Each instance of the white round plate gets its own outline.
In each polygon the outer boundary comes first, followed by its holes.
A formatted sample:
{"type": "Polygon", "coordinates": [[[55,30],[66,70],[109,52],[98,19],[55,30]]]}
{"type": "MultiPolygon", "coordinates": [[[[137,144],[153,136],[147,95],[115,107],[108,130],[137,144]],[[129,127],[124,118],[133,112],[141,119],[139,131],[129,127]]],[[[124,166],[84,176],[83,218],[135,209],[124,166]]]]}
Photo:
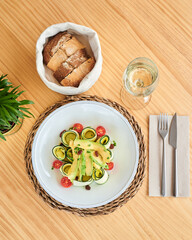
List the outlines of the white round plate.
{"type": "Polygon", "coordinates": [[[136,173],[139,155],[139,150],[136,136],[131,126],[126,118],[114,109],[102,103],[90,101],[79,101],[64,105],[51,113],[41,124],[34,138],[32,149],[32,162],[35,174],[39,182],[46,192],[56,200],[67,206],[82,208],[91,208],[104,205],[112,201],[118,197],[128,188],[136,173]],[[107,182],[103,185],[91,184],[91,190],[87,190],[83,187],[77,187],[73,186],[69,188],[65,188],[60,185],[61,174],[59,170],[51,170],[53,160],[55,160],[52,154],[52,148],[56,145],[60,143],[60,139],[59,135],[62,130],[70,128],[75,123],[81,123],[84,127],[89,126],[95,128],[100,125],[104,126],[111,139],[116,141],[117,145],[114,149],[114,169],[108,172],[110,176],[107,182]]]}

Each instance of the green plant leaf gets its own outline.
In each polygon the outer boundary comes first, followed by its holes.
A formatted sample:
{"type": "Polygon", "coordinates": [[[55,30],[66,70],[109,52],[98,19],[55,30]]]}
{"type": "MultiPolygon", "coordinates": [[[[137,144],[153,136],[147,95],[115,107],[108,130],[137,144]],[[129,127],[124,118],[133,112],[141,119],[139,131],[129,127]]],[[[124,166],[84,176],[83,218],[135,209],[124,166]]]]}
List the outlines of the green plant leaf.
{"type": "Polygon", "coordinates": [[[1,106],[0,106],[4,113],[7,120],[8,121],[12,121],[13,120],[12,117],[7,110],[2,104],[1,106]]]}
{"type": "Polygon", "coordinates": [[[28,109],[30,108],[27,108],[19,107],[19,109],[25,112],[34,117],[34,115],[32,113],[27,110],[28,109]]]}
{"type": "Polygon", "coordinates": [[[11,112],[12,110],[12,114],[13,112],[17,117],[17,114],[18,110],[17,110],[13,107],[7,104],[4,104],[4,107],[5,105],[7,109],[8,107],[11,112]]]}
{"type": "Polygon", "coordinates": [[[18,97],[23,93],[26,91],[21,91],[18,93],[17,94],[18,97]]]}
{"type": "MultiPolygon", "coordinates": [[[[1,98],[0,99],[0,103],[6,102],[5,103],[8,101],[10,101],[14,102],[12,101],[19,103],[16,99],[15,101],[16,98],[14,94],[10,94],[1,98]]],[[[10,102],[10,103],[11,103],[12,102],[10,102]]]]}
{"type": "Polygon", "coordinates": [[[6,86],[8,87],[6,87],[2,90],[0,92],[0,96],[2,96],[6,95],[8,91],[10,88],[11,87],[6,86]]]}
{"type": "Polygon", "coordinates": [[[18,86],[13,88],[13,90],[9,93],[15,93],[16,91],[20,86],[21,85],[18,86]]]}
{"type": "Polygon", "coordinates": [[[11,111],[9,111],[9,113],[12,117],[13,120],[12,120],[15,124],[18,120],[18,117],[11,111]]]}
{"type": "Polygon", "coordinates": [[[10,83],[6,77],[8,75],[1,75],[0,78],[0,132],[2,128],[3,129],[8,128],[12,125],[9,123],[13,122],[16,123],[20,122],[20,118],[24,119],[25,118],[34,117],[32,113],[28,110],[30,108],[21,107],[19,106],[30,104],[34,104],[34,102],[29,100],[24,100],[18,101],[17,98],[25,91],[19,91],[20,86],[14,87],[11,82],[10,83]]]}
{"type": "Polygon", "coordinates": [[[6,139],[2,133],[1,132],[0,130],[0,138],[6,141],[6,139]]]}
{"type": "Polygon", "coordinates": [[[21,102],[20,100],[20,105],[34,104],[34,102],[29,100],[22,100],[21,102]]]}

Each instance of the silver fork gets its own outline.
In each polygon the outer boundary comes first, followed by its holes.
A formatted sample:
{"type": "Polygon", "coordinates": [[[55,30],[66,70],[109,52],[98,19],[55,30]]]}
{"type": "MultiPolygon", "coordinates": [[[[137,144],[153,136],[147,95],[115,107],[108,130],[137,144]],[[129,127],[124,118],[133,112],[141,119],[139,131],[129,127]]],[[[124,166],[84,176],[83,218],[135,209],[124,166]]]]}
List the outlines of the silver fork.
{"type": "Polygon", "coordinates": [[[168,133],[168,114],[160,114],[159,119],[159,133],[161,137],[163,140],[163,150],[162,167],[162,175],[161,192],[162,196],[165,196],[166,190],[166,185],[165,187],[166,183],[166,150],[165,139],[168,133]]]}

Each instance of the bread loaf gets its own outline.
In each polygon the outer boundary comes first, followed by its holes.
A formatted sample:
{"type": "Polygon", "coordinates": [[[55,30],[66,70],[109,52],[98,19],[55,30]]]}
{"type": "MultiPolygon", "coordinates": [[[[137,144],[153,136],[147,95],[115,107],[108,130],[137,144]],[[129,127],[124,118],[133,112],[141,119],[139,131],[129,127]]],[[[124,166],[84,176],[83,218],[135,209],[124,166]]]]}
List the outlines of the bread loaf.
{"type": "Polygon", "coordinates": [[[71,37],[73,38],[63,44],[61,47],[61,49],[65,51],[68,57],[69,56],[70,56],[76,52],[77,50],[85,48],[85,46],[78,41],[75,37],[71,37]]]}
{"type": "Polygon", "coordinates": [[[81,49],[77,51],[66,60],[66,62],[67,62],[72,66],[75,68],[76,68],[82,63],[88,59],[87,54],[85,50],[86,49],[81,49]]]}
{"type": "Polygon", "coordinates": [[[43,52],[43,60],[47,67],[53,71],[53,75],[58,81],[61,85],[65,86],[69,86],[78,87],[83,78],[91,71],[95,64],[95,60],[94,57],[90,57],[88,56],[84,45],[80,42],[72,35],[66,32],[61,32],[51,38],[45,46],[43,52]]]}
{"type": "Polygon", "coordinates": [[[67,60],[67,56],[60,48],[51,58],[47,65],[47,67],[54,71],[56,71],[61,64],[67,60]]]}
{"type": "Polygon", "coordinates": [[[69,73],[73,71],[74,68],[69,64],[67,62],[63,62],[59,67],[57,70],[58,71],[55,71],[53,75],[59,82],[65,78],[69,73]]]}
{"type": "Polygon", "coordinates": [[[80,65],[78,66],[80,67],[76,68],[60,82],[64,86],[71,86],[78,87],[83,78],[91,71],[95,64],[95,61],[93,57],[91,58],[90,58],[86,61],[80,65]]]}
{"type": "Polygon", "coordinates": [[[45,64],[47,65],[51,58],[58,50],[61,46],[63,44],[67,41],[72,38],[71,34],[69,34],[66,32],[63,32],[59,33],[50,39],[46,45],[45,46],[43,52],[43,59],[45,64]]]}

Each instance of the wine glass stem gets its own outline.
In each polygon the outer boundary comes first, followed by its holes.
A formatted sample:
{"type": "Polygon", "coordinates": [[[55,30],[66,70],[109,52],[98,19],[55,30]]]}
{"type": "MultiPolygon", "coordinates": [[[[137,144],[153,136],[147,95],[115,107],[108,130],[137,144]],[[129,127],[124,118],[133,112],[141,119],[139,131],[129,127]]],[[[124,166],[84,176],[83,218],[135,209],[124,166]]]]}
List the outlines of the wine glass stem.
{"type": "Polygon", "coordinates": [[[149,96],[146,96],[142,99],[144,99],[144,103],[146,103],[150,101],[151,95],[147,95],[149,96]]]}

